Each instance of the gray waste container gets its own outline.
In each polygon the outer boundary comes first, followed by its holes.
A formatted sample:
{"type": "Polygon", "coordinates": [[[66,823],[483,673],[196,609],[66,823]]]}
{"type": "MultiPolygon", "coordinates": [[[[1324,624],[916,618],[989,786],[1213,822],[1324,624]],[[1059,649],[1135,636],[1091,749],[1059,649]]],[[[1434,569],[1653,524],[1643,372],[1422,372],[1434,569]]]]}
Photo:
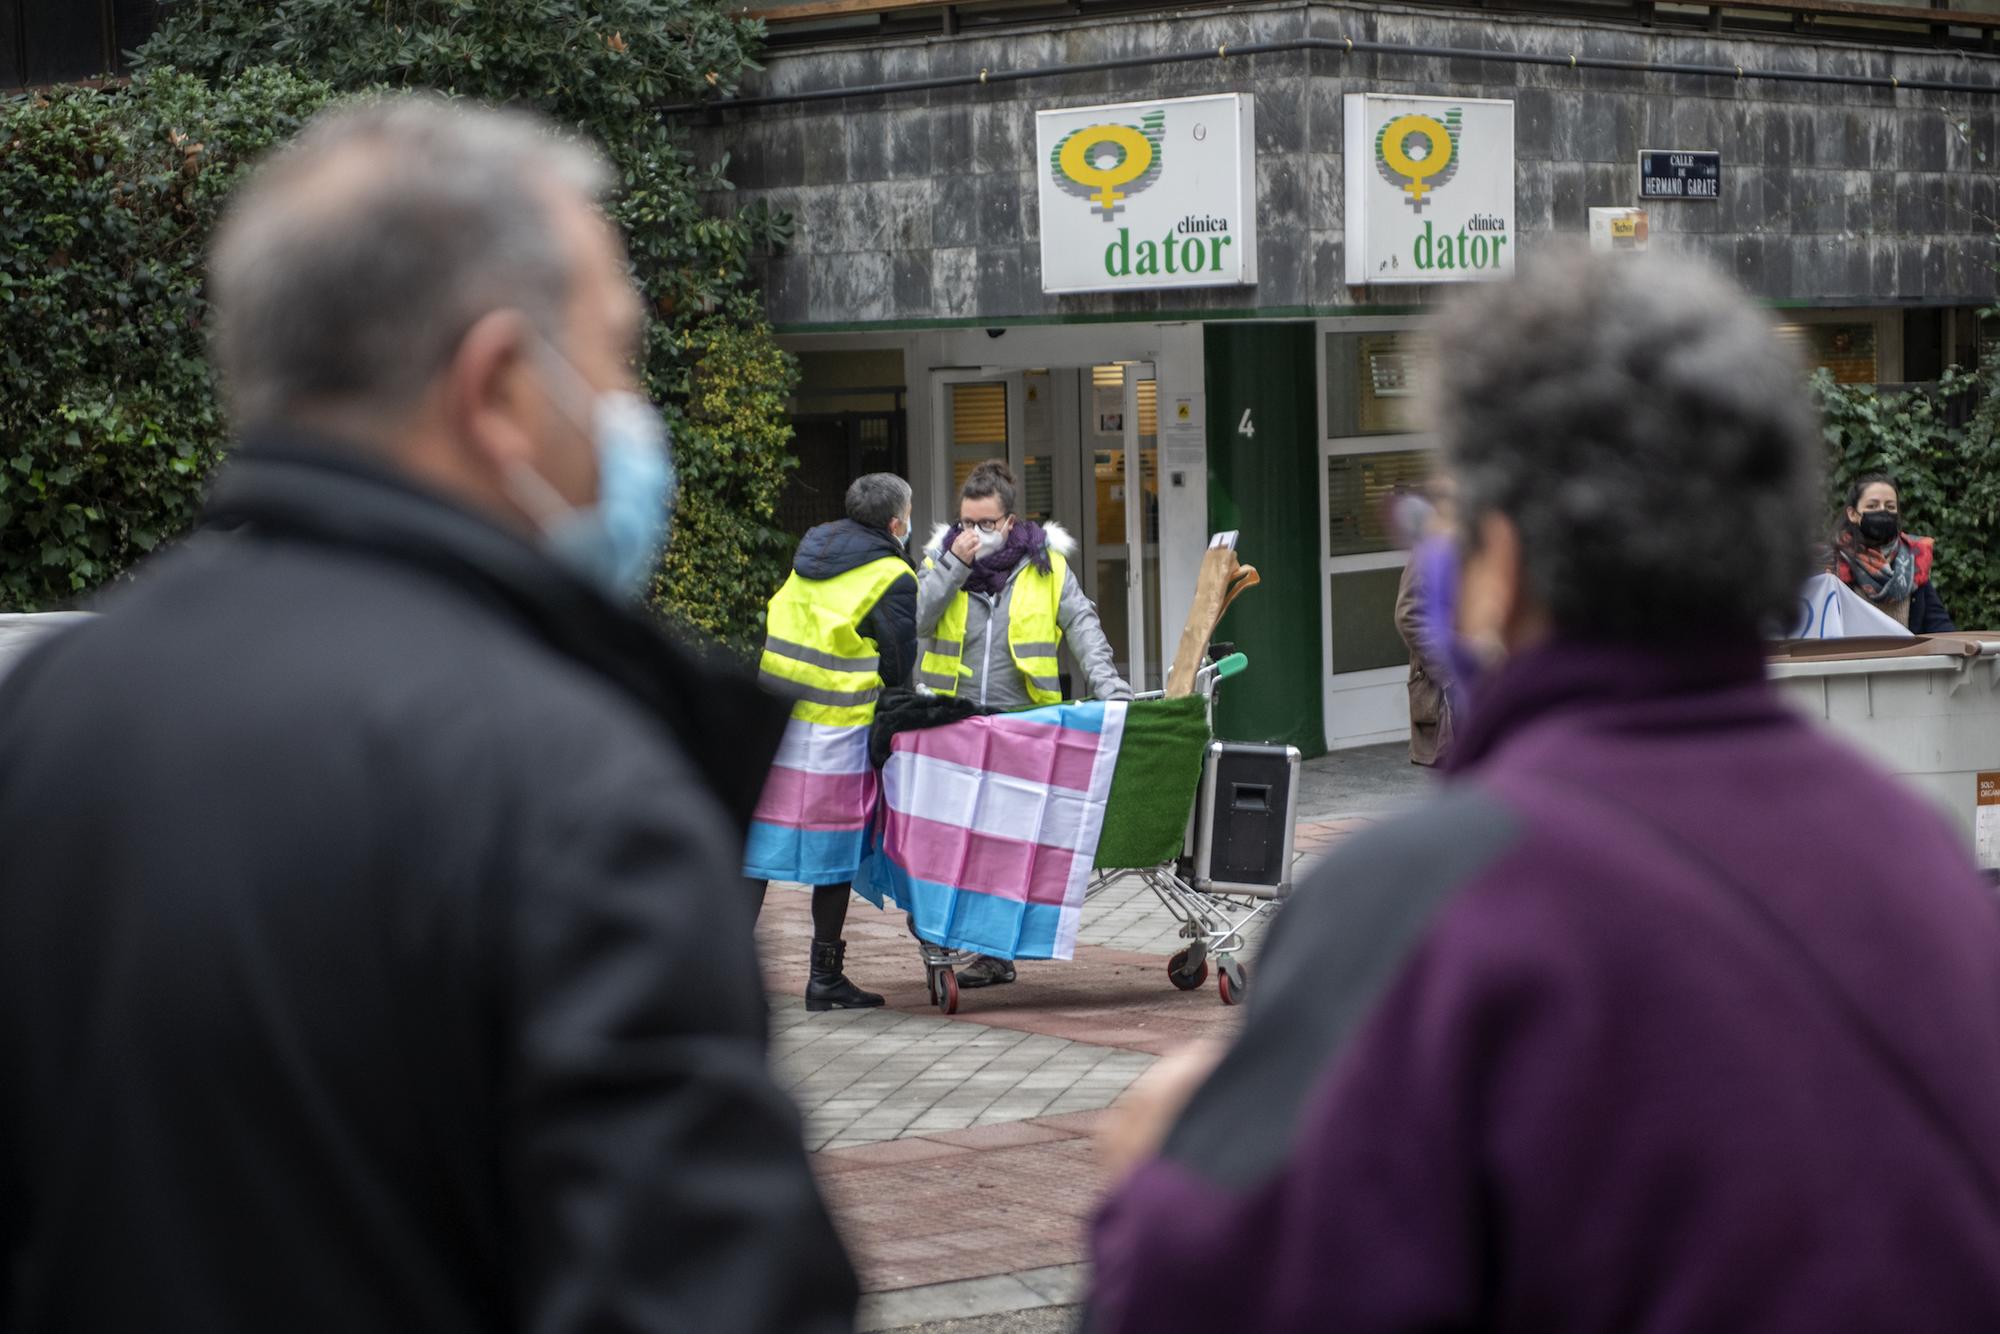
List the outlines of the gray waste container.
{"type": "Polygon", "coordinates": [[[1839,640],[1786,645],[1775,653],[1768,670],[1781,691],[1807,713],[1873,757],[1933,800],[1962,833],[1987,871],[2000,870],[2000,634],[1961,634],[1905,640],[1839,640]]]}

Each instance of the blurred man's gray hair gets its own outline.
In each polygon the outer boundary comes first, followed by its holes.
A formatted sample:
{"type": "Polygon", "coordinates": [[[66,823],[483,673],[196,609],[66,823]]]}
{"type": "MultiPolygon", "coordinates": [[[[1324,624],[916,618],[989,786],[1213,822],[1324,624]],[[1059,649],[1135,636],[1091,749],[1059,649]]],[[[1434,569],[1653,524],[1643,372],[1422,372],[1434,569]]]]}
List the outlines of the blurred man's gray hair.
{"type": "Polygon", "coordinates": [[[1471,540],[1483,515],[1498,511],[1518,527],[1529,586],[1561,631],[1617,640],[1663,640],[1768,627],[1792,614],[1822,506],[1823,449],[1802,366],[1776,339],[1771,322],[1734,283],[1701,266],[1668,259],[1571,254],[1454,304],[1441,319],[1437,364],[1439,424],[1447,467],[1456,480],[1458,523],[1471,540]]]}
{"type": "Polygon", "coordinates": [[[908,482],[893,473],[875,473],[860,476],[846,489],[845,504],[847,518],[865,526],[886,530],[894,519],[901,517],[910,505],[913,492],[908,482]]]}
{"type": "Polygon", "coordinates": [[[447,364],[471,325],[496,309],[519,309],[552,343],[560,340],[572,274],[550,205],[566,189],[594,201],[610,181],[600,158],[533,116],[416,94],[370,100],[322,112],[255,174],[231,206],[211,255],[211,295],[216,315],[215,355],[238,427],[259,426],[311,406],[389,415],[410,408],[447,364]]]}

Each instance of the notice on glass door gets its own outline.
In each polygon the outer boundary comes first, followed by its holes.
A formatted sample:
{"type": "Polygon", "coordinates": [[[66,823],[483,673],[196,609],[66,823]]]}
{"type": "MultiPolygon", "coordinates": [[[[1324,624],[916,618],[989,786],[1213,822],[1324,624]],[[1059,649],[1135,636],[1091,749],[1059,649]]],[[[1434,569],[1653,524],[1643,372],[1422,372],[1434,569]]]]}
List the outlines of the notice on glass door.
{"type": "Polygon", "coordinates": [[[1205,393],[1163,394],[1161,401],[1161,466],[1169,488],[1186,489],[1201,486],[1206,467],[1205,422],[1205,393]]]}
{"type": "Polygon", "coordinates": [[[1174,485],[1187,486],[1189,477],[1205,468],[1205,393],[1195,393],[1170,395],[1164,399],[1162,438],[1161,442],[1164,461],[1174,485]]]}
{"type": "Polygon", "coordinates": [[[1191,393],[1170,396],[1165,419],[1165,432],[1168,444],[1173,447],[1192,446],[1198,447],[1203,443],[1205,435],[1205,393],[1191,393]]]}
{"type": "Polygon", "coordinates": [[[1124,389],[1122,383],[1108,386],[1100,385],[1094,389],[1093,402],[1096,434],[1106,436],[1121,436],[1124,428],[1124,389]]]}

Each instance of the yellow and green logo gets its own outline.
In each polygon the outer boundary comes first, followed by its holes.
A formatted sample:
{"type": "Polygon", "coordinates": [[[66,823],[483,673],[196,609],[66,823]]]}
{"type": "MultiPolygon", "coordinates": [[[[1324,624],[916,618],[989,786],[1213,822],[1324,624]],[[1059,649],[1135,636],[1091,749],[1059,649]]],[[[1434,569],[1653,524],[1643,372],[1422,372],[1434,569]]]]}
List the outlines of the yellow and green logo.
{"type": "Polygon", "coordinates": [[[1110,123],[1085,126],[1065,136],[1053,149],[1050,165],[1054,182],[1067,194],[1086,199],[1107,223],[1113,220],[1128,198],[1147,190],[1159,179],[1163,166],[1164,110],[1154,110],[1142,117],[1138,126],[1110,123]]]}
{"type": "Polygon", "coordinates": [[[1446,112],[1443,120],[1417,113],[1403,114],[1388,121],[1376,137],[1375,160],[1384,179],[1407,194],[1410,208],[1420,215],[1433,192],[1450,182],[1459,164],[1462,109],[1455,107],[1446,112]]]}

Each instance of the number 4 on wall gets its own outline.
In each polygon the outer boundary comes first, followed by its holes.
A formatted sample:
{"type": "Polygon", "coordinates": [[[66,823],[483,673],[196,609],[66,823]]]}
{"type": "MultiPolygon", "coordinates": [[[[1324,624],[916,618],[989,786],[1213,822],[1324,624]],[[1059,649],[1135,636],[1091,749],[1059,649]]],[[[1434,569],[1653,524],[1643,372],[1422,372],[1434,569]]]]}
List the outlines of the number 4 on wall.
{"type": "Polygon", "coordinates": [[[1236,432],[1240,436],[1247,438],[1254,438],[1256,431],[1252,418],[1252,409],[1246,408],[1243,413],[1236,432]]]}

